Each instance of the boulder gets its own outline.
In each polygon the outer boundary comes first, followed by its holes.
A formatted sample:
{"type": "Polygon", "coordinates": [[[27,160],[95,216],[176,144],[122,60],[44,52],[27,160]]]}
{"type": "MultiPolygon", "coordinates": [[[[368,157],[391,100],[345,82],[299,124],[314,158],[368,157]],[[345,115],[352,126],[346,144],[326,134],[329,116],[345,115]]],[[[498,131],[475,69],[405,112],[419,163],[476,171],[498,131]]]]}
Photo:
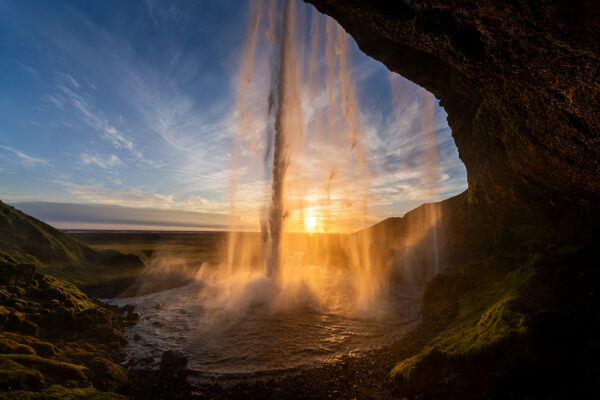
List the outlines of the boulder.
{"type": "Polygon", "coordinates": [[[128,377],[127,370],[121,366],[112,362],[105,358],[101,357],[97,357],[88,362],[87,367],[93,372],[92,381],[95,387],[101,390],[110,391],[116,391],[126,384],[128,377]]]}
{"type": "Polygon", "coordinates": [[[160,370],[163,372],[172,374],[175,373],[179,373],[184,370],[187,365],[188,360],[186,356],[181,352],[177,350],[170,350],[164,352],[161,359],[160,366],[160,370]]]}

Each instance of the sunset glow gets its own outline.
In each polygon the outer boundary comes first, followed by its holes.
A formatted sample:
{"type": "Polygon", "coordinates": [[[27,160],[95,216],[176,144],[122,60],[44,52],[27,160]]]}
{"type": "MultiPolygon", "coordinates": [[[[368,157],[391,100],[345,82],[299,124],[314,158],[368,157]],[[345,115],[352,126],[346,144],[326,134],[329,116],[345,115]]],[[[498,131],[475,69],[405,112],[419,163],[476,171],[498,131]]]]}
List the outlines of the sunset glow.
{"type": "MultiPolygon", "coordinates": [[[[151,1],[128,6],[128,2],[55,4],[19,2],[7,3],[0,15],[0,50],[7,61],[1,74],[0,115],[5,125],[0,133],[0,195],[3,200],[22,207],[35,216],[63,228],[97,227],[151,229],[228,229],[230,219],[236,219],[236,229],[260,231],[260,210],[269,191],[270,173],[264,169],[264,157],[269,145],[264,136],[266,102],[271,76],[268,68],[272,48],[263,30],[256,37],[254,63],[240,66],[252,11],[250,6],[232,6],[227,2],[194,2],[169,5],[151,1]],[[240,83],[247,82],[248,70],[252,81],[246,86],[243,112],[249,122],[241,124],[240,83]],[[236,216],[231,218],[230,189],[235,178],[236,216]],[[140,208],[134,221],[119,207],[140,208]],[[120,17],[136,21],[134,35],[120,17]],[[156,221],[153,210],[161,210],[161,221],[156,221]],[[195,213],[182,219],[181,212],[195,213]]],[[[391,76],[386,67],[360,52],[355,42],[340,31],[334,21],[322,15],[314,18],[312,5],[297,3],[297,16],[301,16],[295,38],[314,50],[298,55],[299,103],[305,120],[304,135],[298,135],[288,174],[288,231],[304,231],[303,209],[316,207],[316,231],[350,232],[393,215],[400,215],[427,200],[419,117],[419,97],[423,89],[399,76],[391,76]],[[342,124],[340,117],[345,113],[358,123],[342,124]],[[336,65],[328,77],[325,72],[332,61],[336,65]]],[[[461,192],[466,188],[466,173],[451,137],[445,112],[435,101],[434,108],[440,165],[439,200],[461,192]]],[[[269,16],[263,13],[258,25],[268,24],[269,16]]]]}
{"type": "Polygon", "coordinates": [[[317,217],[313,215],[310,215],[305,217],[305,232],[310,233],[316,232],[315,231],[317,227],[317,217]]]}

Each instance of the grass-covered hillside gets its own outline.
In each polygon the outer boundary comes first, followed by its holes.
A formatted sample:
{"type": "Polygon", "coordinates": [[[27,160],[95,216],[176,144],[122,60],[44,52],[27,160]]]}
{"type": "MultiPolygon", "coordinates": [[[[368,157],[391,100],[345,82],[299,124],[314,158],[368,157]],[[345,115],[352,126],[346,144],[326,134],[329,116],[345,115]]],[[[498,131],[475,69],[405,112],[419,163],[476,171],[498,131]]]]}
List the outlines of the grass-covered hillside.
{"type": "Polygon", "coordinates": [[[445,271],[430,282],[424,295],[423,324],[424,329],[438,331],[434,338],[414,355],[399,362],[390,373],[389,382],[398,395],[419,399],[542,398],[582,398],[595,390],[600,376],[600,338],[598,302],[599,270],[594,258],[595,250],[589,246],[555,246],[547,245],[510,254],[499,254],[484,261],[445,271]]]}
{"type": "Polygon", "coordinates": [[[114,313],[94,302],[71,282],[92,285],[102,281],[98,274],[107,274],[121,266],[139,266],[139,260],[113,253],[98,253],[69,236],[36,219],[0,202],[0,398],[19,399],[76,399],[85,398],[114,399],[121,398],[127,382],[127,371],[117,363],[116,352],[124,340],[120,321],[114,313]]]}
{"type": "Polygon", "coordinates": [[[41,265],[49,265],[72,264],[93,259],[94,255],[93,251],[70,236],[0,201],[0,237],[2,241],[0,245],[0,256],[21,263],[37,263],[41,265]]]}
{"type": "Polygon", "coordinates": [[[113,280],[120,279],[136,275],[136,269],[143,265],[138,256],[126,255],[112,251],[95,251],[69,235],[10,206],[0,201],[0,257],[10,263],[24,263],[36,265],[39,271],[76,284],[82,288],[105,284],[113,280]]]}

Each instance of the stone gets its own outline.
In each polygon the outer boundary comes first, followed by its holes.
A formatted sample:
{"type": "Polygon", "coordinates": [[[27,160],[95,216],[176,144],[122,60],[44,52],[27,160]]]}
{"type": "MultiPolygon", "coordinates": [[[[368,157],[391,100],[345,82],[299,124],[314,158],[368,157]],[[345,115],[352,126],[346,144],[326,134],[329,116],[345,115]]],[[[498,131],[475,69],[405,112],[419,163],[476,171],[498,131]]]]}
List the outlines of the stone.
{"type": "Polygon", "coordinates": [[[125,316],[124,320],[127,322],[137,322],[141,318],[141,314],[138,312],[130,312],[125,316]]]}
{"type": "Polygon", "coordinates": [[[560,2],[541,6],[534,2],[514,4],[503,2],[467,0],[458,3],[438,0],[386,2],[330,0],[308,0],[320,11],[334,18],[356,41],[362,51],[386,65],[389,69],[422,86],[435,95],[448,113],[448,122],[461,158],[467,169],[469,207],[483,209],[492,240],[501,240],[508,232],[515,237],[519,225],[537,226],[539,235],[593,237],[600,215],[600,178],[600,152],[600,50],[598,46],[600,9],[594,2],[560,2]],[[565,216],[556,224],[556,214],[565,216]]]}
{"type": "Polygon", "coordinates": [[[182,371],[187,365],[188,361],[186,356],[181,352],[177,350],[168,350],[163,353],[160,364],[160,371],[168,373],[177,373],[182,371]]]}

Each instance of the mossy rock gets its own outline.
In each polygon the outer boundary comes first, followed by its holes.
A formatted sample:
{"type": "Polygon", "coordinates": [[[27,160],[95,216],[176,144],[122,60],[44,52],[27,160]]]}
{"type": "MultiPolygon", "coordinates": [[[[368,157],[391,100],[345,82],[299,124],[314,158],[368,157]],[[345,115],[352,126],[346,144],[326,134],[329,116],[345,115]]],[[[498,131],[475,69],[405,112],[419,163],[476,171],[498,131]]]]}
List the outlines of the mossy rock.
{"type": "Polygon", "coordinates": [[[0,356],[0,389],[5,391],[25,389],[32,390],[38,390],[46,386],[43,374],[39,371],[24,366],[19,363],[14,361],[9,358],[0,356]]]}
{"type": "Polygon", "coordinates": [[[73,382],[80,384],[89,382],[90,371],[83,366],[41,357],[34,355],[10,354],[12,355],[0,355],[0,359],[8,360],[19,364],[26,368],[33,369],[39,371],[43,374],[47,381],[51,381],[56,383],[73,382]]]}
{"type": "MultiPolygon", "coordinates": [[[[118,395],[97,390],[118,390],[127,383],[127,370],[111,361],[114,353],[125,341],[120,320],[114,313],[93,301],[72,283],[93,282],[99,278],[98,267],[106,273],[105,259],[71,237],[0,202],[0,311],[0,390],[10,390],[0,397],[26,399],[75,398],[122,399],[118,395]],[[68,282],[56,276],[66,278],[68,282]]],[[[122,257],[116,253],[109,258],[115,268],[123,262],[142,264],[137,257],[122,257]]]]}
{"type": "Polygon", "coordinates": [[[92,380],[96,388],[107,391],[116,391],[122,388],[127,383],[128,373],[126,369],[119,365],[103,357],[96,357],[89,362],[87,366],[92,372],[92,380]]]}
{"type": "MultiPolygon", "coordinates": [[[[9,332],[3,332],[0,337],[0,341],[5,340],[10,341],[24,345],[33,349],[37,355],[48,358],[55,357],[58,353],[57,347],[50,343],[31,336],[18,334],[9,332]]],[[[0,353],[4,353],[1,350],[0,353]]]]}
{"type": "Polygon", "coordinates": [[[35,355],[36,351],[30,346],[22,344],[7,338],[0,337],[0,354],[31,354],[35,355]]]}
{"type": "Polygon", "coordinates": [[[4,329],[10,331],[20,332],[30,336],[38,337],[39,333],[39,326],[36,324],[28,320],[25,314],[18,312],[13,312],[8,314],[8,318],[4,324],[4,329]]]}
{"type": "MultiPolygon", "coordinates": [[[[483,365],[498,364],[515,349],[513,345],[519,338],[525,338],[528,331],[528,320],[515,306],[521,290],[536,274],[540,257],[538,253],[517,259],[497,258],[490,259],[486,264],[474,264],[455,271],[446,272],[433,279],[424,296],[424,318],[435,319],[451,319],[446,327],[418,354],[399,363],[390,373],[390,379],[399,390],[411,392],[420,390],[429,383],[435,381],[439,388],[447,387],[457,391],[456,385],[461,385],[459,377],[479,375],[483,365]]],[[[480,376],[481,380],[486,381],[485,376],[480,376]]]]}
{"type": "Polygon", "coordinates": [[[398,363],[389,374],[389,383],[395,394],[409,398],[433,399],[526,398],[561,398],[566,394],[581,393],[596,385],[598,375],[589,374],[597,363],[597,356],[590,356],[590,345],[583,351],[580,342],[598,344],[597,330],[590,326],[589,319],[598,313],[593,301],[596,291],[598,275],[595,250],[573,247],[569,249],[547,249],[545,254],[537,252],[509,257],[494,257],[483,263],[473,264],[458,270],[447,271],[432,280],[424,296],[424,324],[442,323],[439,333],[416,354],[398,363]],[[578,386],[563,384],[578,381],[578,386]]]}
{"type": "Polygon", "coordinates": [[[38,267],[34,264],[14,264],[0,261],[0,284],[7,285],[13,285],[17,283],[25,283],[31,281],[36,273],[38,267]]]}
{"type": "Polygon", "coordinates": [[[127,400],[127,397],[114,393],[98,391],[92,387],[78,388],[69,388],[59,385],[54,385],[37,392],[26,391],[22,390],[18,391],[12,391],[4,394],[0,394],[0,398],[14,400],[127,400]]]}

